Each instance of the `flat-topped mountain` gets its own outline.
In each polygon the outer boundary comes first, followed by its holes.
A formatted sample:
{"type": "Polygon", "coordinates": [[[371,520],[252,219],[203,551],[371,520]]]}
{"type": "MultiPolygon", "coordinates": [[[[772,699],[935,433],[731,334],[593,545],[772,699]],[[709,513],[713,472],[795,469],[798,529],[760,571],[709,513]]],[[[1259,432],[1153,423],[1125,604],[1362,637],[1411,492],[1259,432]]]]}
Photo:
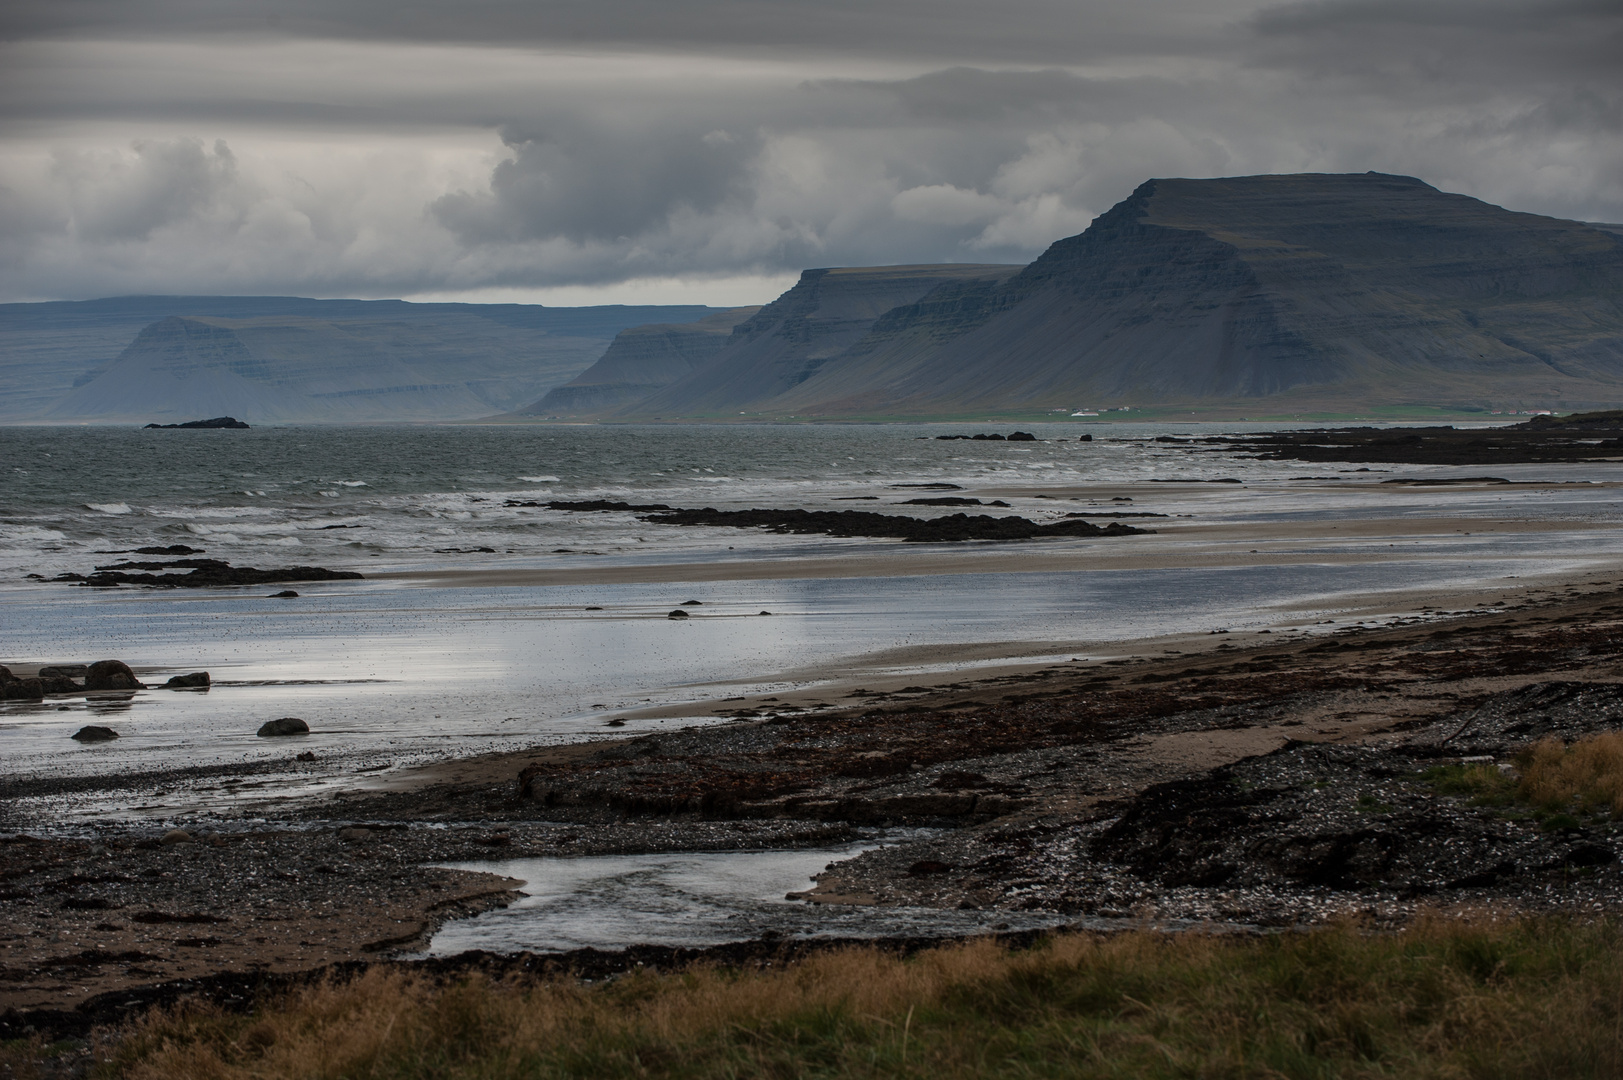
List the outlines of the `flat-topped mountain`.
{"type": "Polygon", "coordinates": [[[601,358],[569,382],[548,392],[542,399],[515,411],[515,415],[557,418],[603,414],[639,401],[697,369],[706,366],[729,343],[734,326],[761,311],[759,306],[722,310],[690,323],[641,325],[620,331],[601,358]]]}
{"type": "Polygon", "coordinates": [[[700,306],[606,306],[583,308],[260,297],[126,297],[92,301],[0,305],[0,421],[80,420],[142,421],[228,414],[260,422],[472,418],[518,408],[591,366],[621,329],[650,322],[679,323],[699,319],[716,310],[700,306]]]}
{"type": "Polygon", "coordinates": [[[808,288],[806,280],[739,330],[711,366],[678,381],[621,415],[922,415],[1067,408],[1085,405],[1242,402],[1274,397],[1282,407],[1339,409],[1403,402],[1478,407],[1515,403],[1579,409],[1623,403],[1623,241],[1605,228],[1511,211],[1436,189],[1414,178],[1373,174],[1149,180],[1080,234],[1060,241],[1016,274],[992,267],[960,274],[878,315],[863,332],[833,339],[799,361],[753,347],[745,331],[808,288]]]}

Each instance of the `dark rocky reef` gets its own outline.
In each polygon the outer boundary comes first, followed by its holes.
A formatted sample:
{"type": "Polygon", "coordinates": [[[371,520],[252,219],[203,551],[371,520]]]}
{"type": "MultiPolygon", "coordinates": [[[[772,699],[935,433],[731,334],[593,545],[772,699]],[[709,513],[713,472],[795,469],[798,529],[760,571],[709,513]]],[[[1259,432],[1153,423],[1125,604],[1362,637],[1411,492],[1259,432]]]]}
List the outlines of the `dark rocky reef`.
{"type": "Polygon", "coordinates": [[[1045,537],[1114,536],[1142,533],[1146,531],[1114,522],[1104,528],[1078,519],[1042,525],[1022,517],[971,516],[961,513],[925,519],[860,511],[752,510],[729,511],[707,508],[648,514],[642,519],[652,523],[685,526],[701,525],[740,528],[761,528],[778,533],[902,539],[909,542],[952,542],[972,540],[1020,540],[1045,537]]]}
{"type": "Polygon", "coordinates": [[[249,429],[251,425],[229,416],[223,416],[211,419],[172,424],[164,424],[150,423],[145,425],[145,429],[249,429]]]}
{"type": "MultiPolygon", "coordinates": [[[[1536,416],[1526,422],[1502,428],[1458,430],[1452,427],[1319,429],[1210,438],[1199,441],[1227,452],[1237,451],[1270,460],[1436,465],[1487,465],[1521,463],[1560,463],[1623,459],[1623,411],[1601,411],[1561,417],[1536,416]]],[[[1505,482],[1496,477],[1458,478],[1455,482],[1505,482]]]]}
{"type": "Polygon", "coordinates": [[[297,566],[265,570],[246,567],[233,567],[225,561],[212,559],[179,559],[166,561],[126,562],[97,567],[89,576],[68,572],[51,580],[93,587],[105,587],[129,584],[168,588],[181,587],[212,587],[254,585],[287,582],[362,580],[364,575],[353,571],[337,571],[319,567],[297,566]],[[184,569],[190,572],[154,574],[150,571],[184,569]]]}
{"type": "MultiPolygon", "coordinates": [[[[951,542],[971,540],[1019,540],[1046,537],[1115,536],[1146,532],[1114,522],[1105,528],[1075,519],[1043,525],[1022,517],[955,514],[936,518],[917,518],[860,511],[821,511],[761,509],[726,511],[713,508],[681,509],[659,504],[634,504],[601,500],[536,502],[509,500],[506,506],[578,511],[632,511],[643,515],[642,520],[655,524],[766,529],[778,533],[902,539],[911,542],[951,542]]],[[[910,500],[925,505],[980,505],[979,500],[949,498],[910,500]]],[[[999,501],[988,505],[1008,505],[999,501]]]]}

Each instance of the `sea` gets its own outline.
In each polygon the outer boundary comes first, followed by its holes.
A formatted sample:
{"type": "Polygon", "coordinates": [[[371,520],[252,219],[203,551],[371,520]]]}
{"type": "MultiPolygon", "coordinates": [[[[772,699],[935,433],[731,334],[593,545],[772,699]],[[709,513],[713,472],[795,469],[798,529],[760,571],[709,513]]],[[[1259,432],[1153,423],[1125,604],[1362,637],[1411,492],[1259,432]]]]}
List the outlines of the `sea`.
{"type": "MultiPolygon", "coordinates": [[[[146,430],[108,427],[0,427],[0,662],[16,667],[122,659],[155,688],[131,695],[0,704],[0,778],[130,774],[286,756],[286,746],[254,735],[264,720],[297,715],[313,729],[300,743],[323,763],[277,791],[291,798],[457,756],[715,721],[724,697],[813,692],[830,671],[939,675],[930,648],[965,645],[1040,662],[1103,658],[1148,635],[1264,628],[1309,633],[1344,627],[1348,596],[1547,576],[1613,565],[1623,552],[1616,465],[1493,466],[1493,476],[1560,485],[1420,488],[1377,482],[1421,475],[1480,476],[1485,469],[1260,461],[1195,443],[1155,441],[1264,429],[1267,425],[1069,422],[1025,426],[1037,441],[972,441],[937,436],[1011,431],[1009,424],[266,427],[247,430],[146,430]],[[987,511],[1052,521],[1074,513],[1164,515],[1123,520],[1157,530],[1153,536],[930,544],[651,524],[628,512],[569,512],[513,503],[602,499],[680,507],[854,509],[928,516],[962,509],[900,504],[944,494],[1010,503],[987,511]],[[363,580],[215,589],[87,588],[50,579],[131,558],[132,549],[177,543],[242,567],[316,566],[362,572],[363,580]],[[1295,558],[1209,566],[1177,558],[1181,545],[1246,554],[1245,530],[1337,521],[1442,517],[1454,524],[1402,542],[1365,533],[1286,546],[1295,558]],[[919,559],[1020,550],[1077,553],[1073,569],[923,572],[919,559]],[[795,575],[796,560],[890,560],[883,573],[795,575]],[[1567,524],[1535,531],[1473,532],[1470,521],[1501,515],[1567,524]],[[206,694],[156,689],[168,675],[207,670],[214,682],[206,694]],[[118,741],[84,746],[68,737],[88,722],[116,728],[118,741]],[[1131,550],[1158,556],[1135,568],[1087,560],[1131,550]],[[669,566],[755,568],[737,575],[663,573],[669,566]],[[1186,526],[1240,526],[1220,539],[1179,537],[1186,526]],[[543,584],[504,574],[555,571],[543,584]],[[435,572],[487,570],[462,581],[435,572]],[[604,579],[639,566],[638,581],[604,579]]],[[[264,792],[183,787],[167,793],[110,781],[102,791],[38,799],[29,812],[61,821],[268,814],[264,792]]]]}

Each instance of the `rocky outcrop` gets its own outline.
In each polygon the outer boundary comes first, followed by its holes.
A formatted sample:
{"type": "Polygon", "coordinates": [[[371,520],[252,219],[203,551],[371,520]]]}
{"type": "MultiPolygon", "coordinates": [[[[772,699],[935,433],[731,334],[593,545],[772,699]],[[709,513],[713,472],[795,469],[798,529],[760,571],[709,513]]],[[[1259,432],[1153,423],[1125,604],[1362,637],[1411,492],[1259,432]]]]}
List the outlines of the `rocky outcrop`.
{"type": "Polygon", "coordinates": [[[169,424],[150,423],[145,425],[145,429],[249,429],[251,425],[229,416],[223,416],[211,419],[169,424]]]}
{"type": "Polygon", "coordinates": [[[211,685],[211,679],[209,673],[205,671],[173,676],[166,681],[165,688],[172,689],[208,689],[211,685]]]}
{"type": "Polygon", "coordinates": [[[275,737],[308,734],[310,730],[307,722],[299,718],[288,717],[268,721],[259,728],[256,734],[261,737],[275,737]]]}
{"type": "Polygon", "coordinates": [[[85,743],[105,742],[115,740],[120,737],[118,733],[112,729],[104,726],[94,725],[86,725],[70,737],[74,740],[85,743]]]}
{"type": "Polygon", "coordinates": [[[102,660],[89,665],[84,686],[85,691],[129,690],[144,689],[144,684],[139,681],[127,664],[117,660],[102,660]]]}
{"type": "Polygon", "coordinates": [[[1104,528],[1078,519],[1042,524],[1018,516],[998,517],[960,513],[933,518],[916,518],[859,511],[754,510],[728,511],[706,508],[649,514],[642,519],[651,523],[686,526],[702,525],[741,528],[762,528],[775,533],[893,538],[911,542],[955,542],[971,540],[1019,540],[1046,537],[1115,536],[1137,534],[1145,531],[1113,522],[1104,528]]]}
{"type": "Polygon", "coordinates": [[[169,588],[180,587],[213,587],[255,585],[285,582],[356,580],[364,578],[359,572],[330,570],[318,567],[298,566],[267,570],[231,567],[228,562],[212,559],[180,559],[157,562],[127,562],[97,567],[90,576],[68,572],[51,580],[95,587],[108,587],[130,584],[169,588]],[[187,569],[188,573],[153,574],[150,570],[187,569]]]}
{"type": "Polygon", "coordinates": [[[643,325],[622,330],[599,360],[570,382],[552,390],[540,400],[517,411],[517,415],[555,417],[602,415],[639,401],[692,372],[708,365],[729,342],[733,328],[761,310],[758,306],[727,309],[691,323],[643,325]]]}

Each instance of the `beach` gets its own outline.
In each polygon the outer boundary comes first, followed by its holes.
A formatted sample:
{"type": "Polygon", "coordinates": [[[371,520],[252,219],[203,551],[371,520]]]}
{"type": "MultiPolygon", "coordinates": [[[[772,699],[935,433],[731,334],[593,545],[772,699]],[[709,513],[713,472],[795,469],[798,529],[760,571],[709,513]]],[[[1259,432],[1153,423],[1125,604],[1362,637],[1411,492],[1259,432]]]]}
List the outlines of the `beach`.
{"type": "MultiPolygon", "coordinates": [[[[785,436],[768,455],[737,434],[729,484],[590,476],[572,487],[534,462],[551,494],[678,506],[860,508],[924,516],[965,510],[908,503],[942,491],[1042,523],[1082,514],[1147,530],[1125,535],[934,543],[651,524],[634,512],[526,508],[510,478],[415,493],[358,468],[348,489],[302,479],[275,506],[217,485],[181,506],[91,490],[66,497],[127,512],[26,507],[7,516],[9,581],[0,594],[14,675],[57,663],[123,658],[148,689],[59,695],[0,706],[0,819],[12,868],[4,1003],[22,1011],[73,1009],[107,995],[218,971],[291,973],[396,956],[605,947],[626,930],[594,922],[548,937],[569,891],[525,892],[526,875],[588,858],[632,859],[618,870],[576,874],[619,904],[666,903],[701,946],[730,921],[749,938],[923,934],[931,925],[954,934],[1116,923],[1298,925],[1357,908],[1400,923],[1418,902],[1388,880],[1304,890],[1276,883],[1224,900],[1209,886],[1148,883],[1121,837],[1122,865],[1097,873],[1085,852],[1143,793],[1308,744],[1417,755],[1410,739],[1494,698],[1552,680],[1605,688],[1621,680],[1610,628],[1623,565],[1613,464],[1497,465],[1491,482],[1469,466],[1379,471],[1191,455],[1123,430],[1119,444],[1076,443],[1073,428],[1025,445],[936,443],[917,430],[844,433],[868,457],[807,477],[812,449],[833,460],[829,432],[785,436]],[[222,589],[87,589],[47,578],[183,534],[242,565],[311,564],[364,573],[361,580],[222,589]],[[766,867],[723,898],[681,885],[688,853],[802,851],[826,873],[766,867]],[[305,718],[311,734],[267,739],[254,732],[280,715],[305,718]],[[323,904],[360,906],[375,919],[297,921],[323,904]],[[88,723],[117,729],[117,740],[81,745],[68,737],[88,723]],[[207,670],[207,691],[161,689],[169,676],[207,670]],[[1430,669],[1441,640],[1481,655],[1430,669]],[[223,920],[207,926],[133,919],[149,913],[223,920]],[[287,935],[248,932],[283,918],[287,935]]],[[[1514,875],[1448,896],[1519,904],[1534,888],[1514,875]]],[[[1611,903],[1604,867],[1556,904],[1611,903]]]]}

